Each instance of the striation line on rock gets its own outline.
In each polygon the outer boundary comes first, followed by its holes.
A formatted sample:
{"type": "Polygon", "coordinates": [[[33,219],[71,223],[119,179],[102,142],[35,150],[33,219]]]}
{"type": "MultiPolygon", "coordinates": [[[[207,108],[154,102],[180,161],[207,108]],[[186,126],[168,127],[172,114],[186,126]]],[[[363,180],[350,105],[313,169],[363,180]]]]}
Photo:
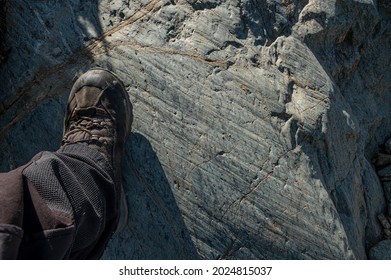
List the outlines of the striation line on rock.
{"type": "Polygon", "coordinates": [[[105,38],[112,35],[126,26],[130,25],[138,21],[147,15],[151,13],[155,12],[161,8],[163,4],[161,0],[153,0],[144,6],[143,6],[136,12],[134,14],[111,29],[105,32],[101,35],[92,43],[86,46],[85,49],[87,49],[91,51],[98,46],[99,46],[100,42],[104,41],[105,38]]]}
{"type": "MultiPolygon", "coordinates": [[[[63,62],[53,66],[49,69],[40,71],[29,81],[24,84],[17,92],[14,99],[5,106],[5,103],[0,113],[0,117],[4,115],[11,107],[16,106],[20,103],[23,103],[18,107],[23,107],[22,112],[17,113],[0,131],[0,138],[4,135],[6,131],[24,117],[28,115],[37,105],[46,100],[54,97],[60,95],[60,92],[56,92],[52,94],[42,94],[34,97],[29,94],[33,86],[38,84],[47,77],[54,75],[64,69],[72,67],[69,66],[76,64],[82,64],[82,61],[89,60],[91,56],[97,55],[97,53],[93,53],[95,48],[102,46],[105,38],[122,29],[123,27],[136,22],[145,16],[159,9],[164,4],[159,0],[151,0],[149,3],[142,7],[130,17],[119,24],[115,27],[105,32],[101,35],[92,43],[77,51],[66,60],[63,62]],[[26,102],[26,98],[35,98],[35,102],[26,102]],[[27,109],[25,104],[29,104],[27,109]]],[[[38,92],[42,92],[40,89],[38,92]]]]}
{"type": "MultiPolygon", "coordinates": [[[[169,48],[162,48],[149,45],[143,45],[139,43],[135,40],[132,40],[127,38],[125,43],[123,38],[121,38],[121,42],[120,46],[131,46],[136,50],[148,53],[162,54],[167,55],[178,55],[188,57],[192,59],[200,61],[202,63],[220,67],[227,68],[229,64],[224,60],[213,60],[205,57],[201,54],[194,52],[195,53],[190,52],[186,52],[175,49],[169,48]]],[[[113,45],[112,49],[116,48],[118,45],[111,43],[109,44],[113,45]]]]}
{"type": "MultiPolygon", "coordinates": [[[[227,208],[223,213],[221,217],[222,220],[224,217],[228,212],[231,207],[237,203],[238,205],[236,211],[236,215],[238,215],[241,203],[252,193],[264,182],[272,176],[275,171],[274,167],[278,165],[276,164],[271,171],[269,171],[266,175],[261,178],[259,178],[254,181],[250,184],[250,190],[245,193],[244,193],[238,198],[231,202],[227,208]]],[[[289,149],[279,156],[277,161],[277,163],[279,159],[283,157],[291,151],[289,149]]]]}

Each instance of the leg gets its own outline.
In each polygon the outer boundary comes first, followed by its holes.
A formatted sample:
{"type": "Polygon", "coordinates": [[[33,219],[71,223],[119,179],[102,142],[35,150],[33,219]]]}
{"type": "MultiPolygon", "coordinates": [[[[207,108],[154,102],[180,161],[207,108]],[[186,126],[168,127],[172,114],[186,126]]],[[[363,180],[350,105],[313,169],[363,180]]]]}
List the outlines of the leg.
{"type": "Polygon", "coordinates": [[[23,235],[22,225],[23,211],[23,182],[22,169],[20,168],[9,172],[0,174],[0,259],[13,259],[17,258],[19,248],[23,235]]]}
{"type": "Polygon", "coordinates": [[[25,259],[99,258],[108,240],[105,231],[114,232],[117,219],[117,215],[115,201],[116,195],[111,167],[106,160],[100,153],[84,144],[75,144],[64,147],[56,153],[44,152],[40,158],[32,162],[28,167],[24,169],[23,174],[27,180],[27,187],[24,198],[25,204],[29,211],[25,211],[23,227],[25,236],[21,245],[19,257],[25,259]],[[101,246],[101,252],[96,249],[101,246]],[[106,237],[107,241],[101,239],[106,237]]]}
{"type": "Polygon", "coordinates": [[[74,259],[99,258],[112,235],[118,226],[122,193],[121,163],[124,150],[124,144],[129,133],[132,121],[132,108],[123,84],[113,73],[102,69],[93,69],[82,75],[73,86],[69,99],[64,124],[64,132],[62,146],[57,153],[44,152],[35,157],[27,166],[0,176],[0,191],[2,195],[0,207],[0,258],[16,258],[28,259],[32,258],[55,259],[70,258],[74,259]],[[10,184],[10,179],[6,176],[11,176],[14,183],[10,184]],[[3,184],[1,178],[5,178],[3,184]]]}

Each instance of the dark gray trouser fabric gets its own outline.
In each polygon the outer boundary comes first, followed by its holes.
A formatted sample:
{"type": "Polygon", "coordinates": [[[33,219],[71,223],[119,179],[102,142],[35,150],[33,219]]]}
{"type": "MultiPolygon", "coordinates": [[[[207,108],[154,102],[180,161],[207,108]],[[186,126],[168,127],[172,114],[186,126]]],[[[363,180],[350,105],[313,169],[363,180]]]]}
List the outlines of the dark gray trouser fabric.
{"type": "Polygon", "coordinates": [[[42,152],[35,156],[30,163],[10,172],[0,174],[0,259],[96,259],[100,258],[118,222],[118,206],[112,171],[111,167],[100,153],[84,144],[74,144],[66,147],[54,153],[50,152],[42,152]]]}

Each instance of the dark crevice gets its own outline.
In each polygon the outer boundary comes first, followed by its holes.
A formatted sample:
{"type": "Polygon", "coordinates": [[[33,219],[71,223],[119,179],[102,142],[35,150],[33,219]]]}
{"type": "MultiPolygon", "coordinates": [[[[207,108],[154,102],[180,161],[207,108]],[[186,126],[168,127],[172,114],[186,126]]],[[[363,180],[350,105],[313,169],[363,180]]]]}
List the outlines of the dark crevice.
{"type": "Polygon", "coordinates": [[[215,155],[217,156],[221,156],[227,153],[224,151],[220,151],[215,155]]]}
{"type": "Polygon", "coordinates": [[[192,0],[188,0],[187,2],[191,5],[194,10],[204,10],[213,9],[220,5],[223,1],[219,0],[214,1],[210,1],[192,0]]]}
{"type": "Polygon", "coordinates": [[[227,41],[223,43],[222,49],[228,48],[226,47],[231,46],[232,46],[236,48],[242,48],[243,46],[244,45],[240,43],[235,41],[227,41]]]}
{"type": "Polygon", "coordinates": [[[276,117],[284,121],[285,122],[289,120],[292,116],[292,115],[285,112],[271,112],[271,115],[272,117],[276,117]]]}

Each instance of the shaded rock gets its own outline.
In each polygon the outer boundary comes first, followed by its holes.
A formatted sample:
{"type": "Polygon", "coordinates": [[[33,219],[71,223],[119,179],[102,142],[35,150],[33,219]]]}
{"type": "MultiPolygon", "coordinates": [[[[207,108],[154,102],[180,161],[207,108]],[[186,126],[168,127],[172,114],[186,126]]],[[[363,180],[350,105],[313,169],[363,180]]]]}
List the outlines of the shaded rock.
{"type": "Polygon", "coordinates": [[[391,164],[391,156],[390,154],[380,153],[377,155],[376,155],[373,161],[374,164],[379,168],[384,166],[387,165],[391,164]]]}
{"type": "Polygon", "coordinates": [[[374,260],[391,260],[391,240],[383,240],[378,243],[373,247],[370,249],[369,254],[369,259],[374,260]]]}
{"type": "Polygon", "coordinates": [[[9,3],[5,0],[0,0],[0,63],[4,62],[7,58],[8,52],[10,51],[5,42],[5,36],[7,29],[6,20],[6,16],[9,3]]]}
{"type": "Polygon", "coordinates": [[[377,171],[377,172],[380,177],[382,181],[387,181],[391,180],[391,166],[389,165],[385,167],[377,171]]]}
{"type": "Polygon", "coordinates": [[[388,8],[372,1],[272,1],[183,1],[93,1],[45,2],[17,0],[8,8],[6,42],[11,49],[7,61],[0,66],[0,170],[5,171],[24,163],[41,149],[56,150],[61,138],[62,114],[75,72],[99,65],[111,69],[123,79],[134,107],[135,118],[132,138],[128,141],[124,171],[124,180],[130,212],[127,230],[112,239],[104,258],[159,259],[193,258],[212,259],[365,259],[369,248],[383,238],[383,232],[377,218],[378,213],[384,213],[387,204],[381,182],[371,161],[391,132],[390,59],[390,20],[388,8]]]}
{"type": "Polygon", "coordinates": [[[390,223],[387,218],[386,218],[384,214],[380,214],[379,213],[378,218],[380,222],[383,227],[383,228],[388,229],[390,229],[391,227],[390,223]]]}
{"type": "Polygon", "coordinates": [[[391,213],[391,181],[384,181],[383,183],[383,187],[386,200],[388,208],[388,214],[390,217],[391,213]]]}

